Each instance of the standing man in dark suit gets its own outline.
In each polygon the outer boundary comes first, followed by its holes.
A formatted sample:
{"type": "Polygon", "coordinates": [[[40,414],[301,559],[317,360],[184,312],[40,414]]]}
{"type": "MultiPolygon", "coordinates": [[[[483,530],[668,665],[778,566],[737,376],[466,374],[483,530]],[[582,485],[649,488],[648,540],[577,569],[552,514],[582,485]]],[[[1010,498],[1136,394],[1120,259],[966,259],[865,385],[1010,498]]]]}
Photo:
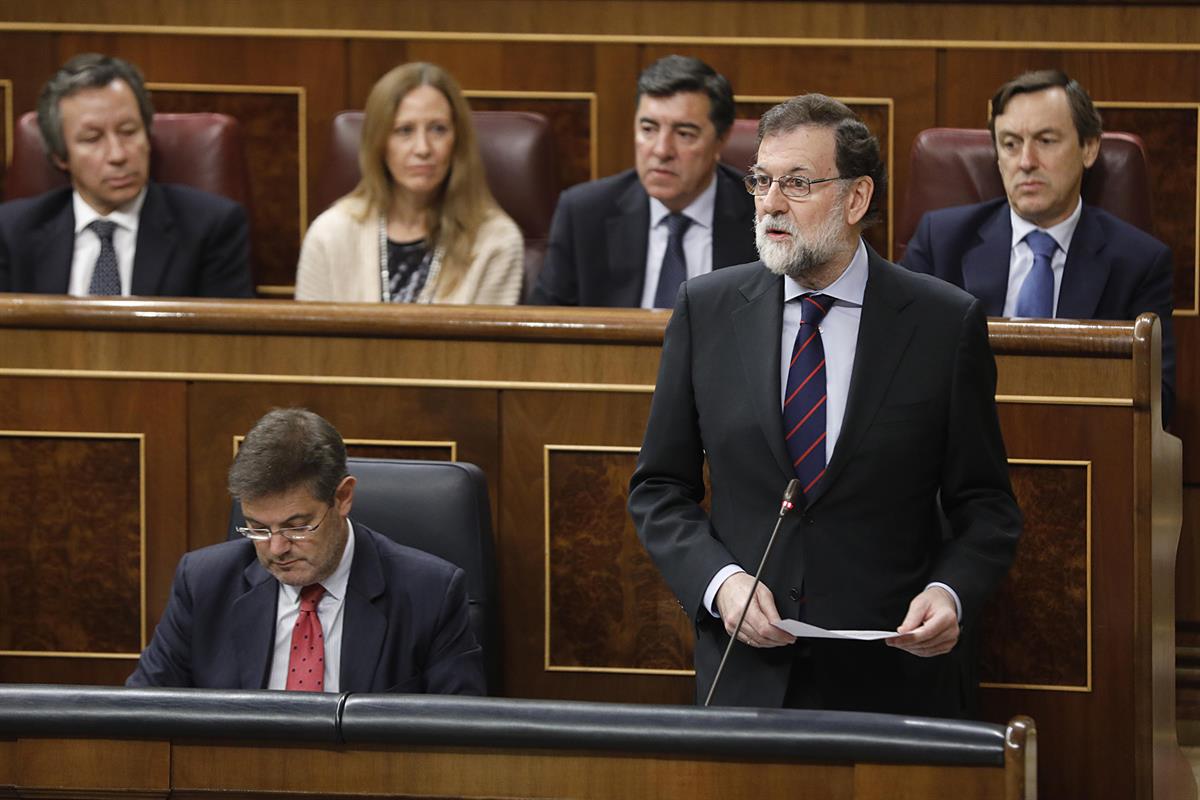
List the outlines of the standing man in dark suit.
{"type": "Polygon", "coordinates": [[[401,545],[349,519],[356,479],[348,474],[343,439],[324,418],[303,409],[275,409],[259,420],[247,435],[229,472],[229,490],[241,502],[247,526],[237,529],[246,538],[214,545],[185,555],[177,568],[167,609],[127,685],[248,689],[289,689],[313,691],[485,694],[482,653],[470,629],[464,572],[459,568],[431,555],[401,545]]]}
{"type": "Polygon", "coordinates": [[[1164,423],[1170,420],[1175,396],[1175,352],[1172,319],[1172,259],[1169,247],[1143,231],[1098,208],[1081,203],[1082,174],[1097,160],[1101,143],[1101,118],[1085,88],[1059,70],[1028,72],[1003,85],[992,98],[989,124],[1007,197],[976,204],[933,211],[923,216],[901,262],[911,270],[934,275],[967,290],[982,301],[988,316],[1131,320],[1144,311],[1156,312],[1162,324],[1162,398],[1164,423]]]}
{"type": "Polygon", "coordinates": [[[974,687],[959,635],[979,623],[982,605],[1012,561],[1022,521],[1011,490],[994,400],[996,371],[981,303],[949,284],[907,272],[877,256],[861,239],[862,228],[877,217],[887,178],[876,140],[848,107],[821,94],[793,98],[770,110],[759,122],[758,158],[746,182],[756,199],[758,262],[725,269],[683,284],[667,331],[652,406],[628,504],[644,544],[696,626],[697,691],[704,699],[744,604],[751,605],[713,702],[720,705],[785,706],[951,716],[964,715],[974,687]],[[783,616],[827,628],[894,630],[903,635],[880,642],[797,640],[772,625],[783,616]],[[752,578],[776,518],[781,494],[792,478],[805,488],[800,509],[786,519],[752,600],[752,578]],[[712,485],[711,514],[702,509],[705,461],[712,485]]]}
{"type": "Polygon", "coordinates": [[[531,299],[538,304],[649,308],[670,307],[681,280],[753,259],[753,204],[740,185],[741,173],[718,162],[734,119],[733,92],[727,80],[710,66],[694,58],[672,54],[645,68],[638,80],[638,104],[634,128],[636,169],[570,188],[560,196],[552,224],[547,256],[531,299]]]}
{"type": "Polygon", "coordinates": [[[56,294],[225,297],[253,297],[248,261],[247,219],[243,207],[233,201],[188,187],[150,182],[150,128],[154,113],[139,70],[121,59],[86,53],[69,60],[44,86],[38,101],[38,120],[49,160],[70,176],[72,187],[0,205],[0,291],[56,294]]]}

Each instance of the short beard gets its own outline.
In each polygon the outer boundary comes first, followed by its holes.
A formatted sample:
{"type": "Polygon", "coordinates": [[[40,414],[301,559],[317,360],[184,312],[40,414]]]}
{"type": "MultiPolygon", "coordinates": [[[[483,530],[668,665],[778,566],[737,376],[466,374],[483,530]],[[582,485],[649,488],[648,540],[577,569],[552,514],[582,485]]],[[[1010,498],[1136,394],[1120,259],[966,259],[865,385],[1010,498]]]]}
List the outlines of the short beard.
{"type": "Polygon", "coordinates": [[[843,228],[844,202],[839,201],[831,207],[829,213],[810,237],[805,237],[790,216],[784,215],[775,216],[765,215],[758,218],[755,224],[755,242],[761,259],[771,272],[778,275],[785,275],[797,281],[805,274],[832,261],[844,249],[843,228]],[[789,243],[775,242],[767,237],[768,227],[788,232],[793,237],[789,243]]]}

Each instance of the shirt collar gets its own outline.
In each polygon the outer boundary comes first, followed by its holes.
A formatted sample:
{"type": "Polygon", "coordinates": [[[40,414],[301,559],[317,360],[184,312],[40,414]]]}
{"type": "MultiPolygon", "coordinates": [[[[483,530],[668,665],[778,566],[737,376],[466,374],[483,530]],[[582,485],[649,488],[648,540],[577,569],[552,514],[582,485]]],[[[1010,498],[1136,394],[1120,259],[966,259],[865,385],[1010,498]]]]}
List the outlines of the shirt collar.
{"type": "Polygon", "coordinates": [[[82,198],[78,191],[73,191],[72,200],[75,223],[75,234],[79,234],[92,222],[98,219],[106,219],[131,232],[136,233],[141,210],[148,189],[144,187],[136,197],[107,215],[101,215],[82,198]]]}
{"type": "MultiPolygon", "coordinates": [[[[829,296],[847,305],[862,306],[868,275],[868,259],[865,245],[861,237],[850,263],[840,276],[829,286],[817,293],[829,296]]],[[[785,303],[805,294],[812,294],[813,290],[803,287],[789,276],[784,276],[784,299],[785,303]]]]}
{"type": "MultiPolygon", "coordinates": [[[[715,206],[715,198],[717,181],[715,171],[709,184],[693,202],[683,209],[681,213],[692,220],[692,224],[711,229],[715,206]]],[[[650,225],[652,229],[662,223],[666,216],[672,213],[661,201],[656,198],[650,197],[650,225]]]]}
{"type": "Polygon", "coordinates": [[[1072,214],[1065,220],[1049,228],[1041,228],[1019,216],[1010,203],[1010,215],[1013,234],[1011,248],[1015,248],[1032,230],[1042,230],[1050,235],[1056,242],[1065,254],[1068,250],[1081,215],[1082,201],[1080,197],[1072,214]]]}
{"type": "MultiPolygon", "coordinates": [[[[355,546],[355,535],[353,525],[347,517],[347,541],[340,562],[331,575],[320,583],[325,589],[325,594],[339,601],[344,600],[353,559],[355,546]]],[[[302,587],[280,583],[280,588],[291,603],[299,602],[299,593],[302,587]]]]}

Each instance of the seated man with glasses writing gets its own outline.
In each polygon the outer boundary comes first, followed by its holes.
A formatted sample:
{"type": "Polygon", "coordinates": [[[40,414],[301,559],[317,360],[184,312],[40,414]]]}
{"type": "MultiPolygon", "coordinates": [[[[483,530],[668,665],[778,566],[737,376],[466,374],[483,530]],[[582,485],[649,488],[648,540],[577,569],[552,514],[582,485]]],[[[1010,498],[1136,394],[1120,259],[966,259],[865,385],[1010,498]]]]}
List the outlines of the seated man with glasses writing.
{"type": "Polygon", "coordinates": [[[303,409],[275,409],[259,420],[247,435],[228,474],[229,492],[241,502],[247,525],[237,529],[245,539],[221,543],[186,554],[178,565],[166,611],[126,685],[340,692],[397,692],[484,695],[483,656],[469,626],[464,572],[455,565],[398,543],[349,519],[356,479],[347,472],[345,445],[337,431],[321,416],[303,409]]]}

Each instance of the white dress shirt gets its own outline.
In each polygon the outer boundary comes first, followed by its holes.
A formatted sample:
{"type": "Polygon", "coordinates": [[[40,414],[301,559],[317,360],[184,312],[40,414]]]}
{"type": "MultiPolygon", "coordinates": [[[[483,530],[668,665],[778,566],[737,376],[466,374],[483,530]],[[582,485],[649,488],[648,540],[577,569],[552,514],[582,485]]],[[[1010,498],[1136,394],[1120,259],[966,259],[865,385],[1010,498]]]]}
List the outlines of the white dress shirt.
{"type": "Polygon", "coordinates": [[[109,214],[102,216],[85,201],[76,190],[72,199],[75,225],[74,230],[75,240],[68,287],[69,295],[84,297],[89,296],[89,289],[96,262],[100,254],[101,246],[99,236],[87,227],[96,219],[106,219],[116,224],[113,235],[113,244],[116,255],[122,295],[129,296],[131,292],[133,265],[140,213],[146,194],[144,188],[135,198],[109,214]]]}
{"type": "MultiPolygon", "coordinates": [[[[344,615],[344,601],[354,553],[355,537],[352,523],[347,519],[348,537],[340,562],[332,574],[320,583],[326,590],[316,608],[324,640],[324,674],[323,691],[337,693],[340,687],[340,657],[344,615]]],[[[272,664],[267,689],[286,690],[292,634],[299,612],[301,587],[279,583],[272,664]]]]}
{"type": "MultiPolygon", "coordinates": [[[[683,248],[686,261],[687,277],[692,278],[712,271],[713,222],[715,207],[716,181],[715,174],[706,189],[680,213],[692,220],[683,238],[683,248]]],[[[649,309],[654,307],[661,267],[669,239],[669,230],[666,218],[671,212],[663,203],[655,198],[650,198],[650,217],[645,276],[641,307],[649,309]]]]}
{"type": "Polygon", "coordinates": [[[1052,308],[1056,317],[1059,294],[1068,250],[1081,215],[1082,203],[1080,199],[1074,211],[1066,220],[1049,228],[1041,228],[1022,218],[1010,207],[1010,215],[1013,234],[1010,253],[1010,263],[1003,317],[1015,317],[1019,294],[1024,282],[1033,267],[1034,255],[1025,238],[1032,230],[1042,230],[1053,238],[1059,246],[1052,258],[1051,264],[1054,280],[1054,291],[1052,308]]]}
{"type": "MultiPolygon", "coordinates": [[[[832,459],[844,418],[855,357],[865,291],[869,275],[868,260],[865,244],[861,240],[848,266],[838,278],[826,288],[816,292],[803,287],[790,277],[784,276],[784,299],[781,338],[780,389],[780,416],[786,396],[787,378],[794,344],[802,322],[802,306],[800,302],[789,302],[804,294],[823,294],[836,300],[819,326],[825,357],[826,387],[826,464],[832,459]]],[[[720,587],[729,576],[745,570],[739,565],[730,563],[717,572],[706,589],[703,602],[713,616],[719,616],[715,608],[715,597],[720,587]]],[[[936,582],[928,585],[945,588],[952,596],[961,620],[961,604],[956,592],[944,583],[936,582]]],[[[780,435],[782,439],[783,431],[781,422],[780,435]]]]}

